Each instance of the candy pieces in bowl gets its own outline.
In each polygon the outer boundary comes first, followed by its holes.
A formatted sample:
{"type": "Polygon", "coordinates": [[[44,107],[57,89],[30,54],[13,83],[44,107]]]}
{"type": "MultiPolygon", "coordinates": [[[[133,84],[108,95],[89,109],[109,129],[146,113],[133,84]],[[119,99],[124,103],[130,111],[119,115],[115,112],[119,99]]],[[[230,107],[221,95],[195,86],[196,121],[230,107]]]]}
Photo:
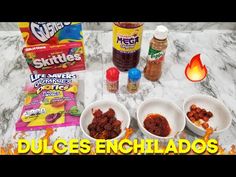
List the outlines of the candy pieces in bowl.
{"type": "Polygon", "coordinates": [[[162,99],[156,98],[152,99],[149,99],[145,101],[138,107],[137,112],[137,119],[138,125],[143,134],[148,138],[163,140],[167,140],[171,138],[173,138],[178,134],[182,132],[185,126],[185,117],[183,113],[178,106],[173,103],[173,102],[162,99]]]}
{"type": "Polygon", "coordinates": [[[215,98],[205,95],[194,95],[189,97],[184,100],[183,109],[185,114],[187,125],[188,128],[196,134],[200,136],[204,136],[206,132],[206,129],[211,127],[213,129],[213,133],[212,136],[214,137],[227,130],[231,124],[232,118],[231,118],[229,110],[225,107],[225,105],[215,98]]]}

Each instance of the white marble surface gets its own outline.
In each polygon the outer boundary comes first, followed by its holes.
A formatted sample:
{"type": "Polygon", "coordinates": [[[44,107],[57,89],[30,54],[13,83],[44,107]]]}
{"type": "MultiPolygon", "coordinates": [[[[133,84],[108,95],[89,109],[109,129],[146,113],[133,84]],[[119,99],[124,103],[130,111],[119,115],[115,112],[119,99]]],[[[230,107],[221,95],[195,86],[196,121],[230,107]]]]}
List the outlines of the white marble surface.
{"type": "MultiPolygon", "coordinates": [[[[130,112],[132,118],[131,127],[135,128],[135,133],[131,138],[143,138],[142,133],[138,130],[135,118],[136,107],[144,100],[151,97],[159,97],[171,100],[178,104],[181,108],[184,98],[193,94],[200,93],[214,96],[224,103],[229,109],[233,119],[232,124],[229,130],[220,135],[219,140],[220,144],[227,149],[233,144],[236,144],[236,31],[230,30],[205,30],[201,31],[187,31],[183,32],[177,31],[171,31],[169,35],[169,46],[167,51],[163,74],[159,82],[151,82],[142,78],[140,90],[135,94],[128,94],[125,88],[127,80],[127,73],[122,73],[120,81],[120,91],[116,94],[107,93],[104,81],[104,75],[107,68],[112,65],[111,58],[112,45],[111,41],[112,33],[109,31],[84,31],[85,49],[87,57],[87,71],[79,73],[80,77],[80,94],[79,96],[81,105],[85,106],[94,101],[104,98],[111,98],[124,104],[130,112]],[[208,76],[202,83],[192,83],[185,78],[184,69],[189,60],[197,53],[201,53],[202,62],[208,67],[208,76]]],[[[16,145],[17,139],[22,136],[28,139],[39,138],[45,134],[45,130],[30,132],[26,132],[25,135],[15,133],[15,124],[20,114],[23,104],[24,95],[22,89],[30,73],[20,50],[24,47],[20,32],[4,31],[0,32],[0,56],[1,57],[0,70],[0,147],[12,143],[16,145]]],[[[60,137],[67,139],[72,138],[80,138],[82,134],[79,127],[68,127],[64,128],[57,128],[51,138],[52,141],[60,137]]],[[[138,67],[142,70],[144,66],[149,44],[153,31],[146,30],[143,35],[143,39],[140,63],[138,67]]],[[[192,140],[197,137],[187,129],[185,129],[188,139],[192,140]]]]}

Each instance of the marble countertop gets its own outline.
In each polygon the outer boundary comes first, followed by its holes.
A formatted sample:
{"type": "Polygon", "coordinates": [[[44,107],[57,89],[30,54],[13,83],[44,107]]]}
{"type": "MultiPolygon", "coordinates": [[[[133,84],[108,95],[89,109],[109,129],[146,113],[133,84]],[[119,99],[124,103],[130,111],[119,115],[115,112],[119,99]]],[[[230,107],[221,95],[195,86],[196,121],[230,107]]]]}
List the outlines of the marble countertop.
{"type": "MultiPolygon", "coordinates": [[[[232,124],[228,130],[219,136],[219,142],[224,148],[228,149],[232,144],[236,144],[236,31],[230,30],[203,30],[199,31],[187,31],[183,32],[177,31],[171,31],[169,34],[169,44],[166,55],[166,58],[161,79],[157,82],[152,82],[148,81],[144,78],[141,79],[141,86],[138,92],[134,94],[130,94],[126,92],[127,77],[127,73],[121,73],[120,86],[119,92],[115,94],[107,93],[104,78],[106,69],[113,65],[111,60],[112,56],[112,35],[111,31],[84,31],[85,50],[87,61],[87,70],[79,73],[80,90],[79,97],[80,106],[83,107],[97,100],[105,98],[116,100],[124,104],[129,111],[132,118],[131,126],[135,131],[131,138],[144,138],[137,125],[135,118],[136,109],[139,104],[146,99],[153,97],[158,97],[171,100],[181,107],[185,98],[193,94],[206,94],[215,97],[224,103],[229,109],[233,119],[232,124]],[[206,79],[199,83],[193,83],[187,80],[184,74],[185,67],[192,57],[200,52],[202,61],[208,67],[208,75],[206,79]]],[[[45,130],[20,133],[16,133],[15,128],[15,124],[20,114],[23,105],[24,95],[22,90],[26,81],[29,77],[30,72],[21,51],[24,45],[20,32],[12,31],[0,31],[0,59],[1,57],[0,69],[0,148],[12,144],[16,146],[18,137],[24,137],[28,139],[37,139],[45,135],[45,130]]],[[[66,139],[79,138],[83,135],[79,127],[71,126],[56,129],[50,138],[52,142],[59,137],[66,139]]],[[[145,30],[143,36],[141,58],[138,67],[143,70],[149,46],[149,42],[153,35],[153,31],[145,30]]],[[[197,137],[191,131],[186,128],[184,131],[187,139],[192,140],[197,137]]]]}

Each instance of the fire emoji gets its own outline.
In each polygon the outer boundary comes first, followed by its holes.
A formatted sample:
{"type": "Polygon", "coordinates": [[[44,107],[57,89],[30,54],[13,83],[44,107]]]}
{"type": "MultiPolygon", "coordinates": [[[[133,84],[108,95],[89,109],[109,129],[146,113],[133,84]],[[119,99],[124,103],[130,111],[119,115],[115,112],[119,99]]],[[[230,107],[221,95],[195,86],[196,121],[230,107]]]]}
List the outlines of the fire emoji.
{"type": "Polygon", "coordinates": [[[207,73],[207,69],[204,64],[203,66],[200,58],[200,54],[198,54],[196,55],[191,59],[190,63],[186,66],[185,70],[185,74],[188,80],[192,81],[193,82],[198,82],[202,80],[206,77],[207,73]]]}

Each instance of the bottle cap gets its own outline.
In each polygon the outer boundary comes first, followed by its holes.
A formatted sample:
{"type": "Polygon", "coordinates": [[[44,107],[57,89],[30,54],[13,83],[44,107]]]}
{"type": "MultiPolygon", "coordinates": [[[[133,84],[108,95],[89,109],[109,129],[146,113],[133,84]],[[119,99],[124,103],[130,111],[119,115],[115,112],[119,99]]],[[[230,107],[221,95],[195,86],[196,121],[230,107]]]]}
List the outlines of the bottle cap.
{"type": "Polygon", "coordinates": [[[106,79],[110,81],[117,81],[119,78],[119,71],[116,67],[112,67],[108,69],[107,68],[106,75],[106,79]]]}
{"type": "Polygon", "coordinates": [[[141,71],[140,70],[136,68],[133,68],[129,70],[128,73],[128,78],[134,81],[136,81],[140,79],[141,77],[141,71]]]}
{"type": "Polygon", "coordinates": [[[154,33],[154,37],[157,39],[163,40],[167,38],[168,34],[168,30],[167,27],[163,26],[164,25],[161,25],[157,26],[154,33]]]}

